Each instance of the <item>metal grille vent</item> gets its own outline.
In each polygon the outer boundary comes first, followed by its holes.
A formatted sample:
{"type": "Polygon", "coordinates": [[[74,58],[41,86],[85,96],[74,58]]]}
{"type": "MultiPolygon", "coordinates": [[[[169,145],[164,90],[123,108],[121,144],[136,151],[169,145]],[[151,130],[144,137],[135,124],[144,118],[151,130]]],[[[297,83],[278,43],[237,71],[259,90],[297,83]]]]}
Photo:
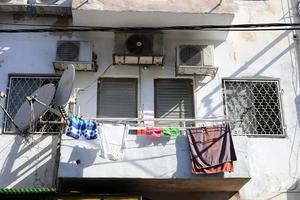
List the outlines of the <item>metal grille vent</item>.
{"type": "Polygon", "coordinates": [[[58,41],[57,46],[56,60],[59,61],[78,61],[79,59],[80,42],[78,41],[58,41]]]}
{"type": "Polygon", "coordinates": [[[41,4],[53,4],[59,0],[36,0],[36,3],[41,4]]]}
{"type": "Polygon", "coordinates": [[[236,123],[234,129],[236,130],[234,134],[251,135],[283,135],[283,124],[282,117],[281,104],[279,92],[279,81],[267,80],[223,80],[224,94],[225,110],[226,114],[235,119],[241,119],[241,122],[236,123]]]}
{"type": "MultiPolygon", "coordinates": [[[[44,85],[50,83],[57,85],[60,77],[32,77],[28,76],[24,77],[16,76],[12,76],[14,77],[10,77],[9,90],[7,100],[7,109],[10,114],[14,117],[20,107],[26,99],[26,96],[32,94],[35,90],[44,85]]],[[[57,124],[42,123],[41,121],[48,121],[52,122],[61,121],[60,117],[57,116],[50,112],[48,112],[39,120],[38,120],[34,126],[35,128],[32,132],[37,132],[58,133],[61,129],[61,125],[57,124]]],[[[5,117],[4,131],[10,131],[12,127],[11,122],[5,117]]],[[[30,113],[28,113],[28,117],[30,117],[30,113]]]]}
{"type": "Polygon", "coordinates": [[[180,65],[195,66],[200,66],[203,64],[202,59],[202,47],[199,45],[181,45],[180,48],[179,53],[180,61],[180,65]]]}
{"type": "Polygon", "coordinates": [[[11,2],[11,0],[0,0],[0,3],[7,3],[11,2]]]}
{"type": "Polygon", "coordinates": [[[153,53],[153,36],[149,35],[138,34],[134,34],[129,37],[126,42],[126,47],[129,52],[136,55],[149,55],[153,53]]]}

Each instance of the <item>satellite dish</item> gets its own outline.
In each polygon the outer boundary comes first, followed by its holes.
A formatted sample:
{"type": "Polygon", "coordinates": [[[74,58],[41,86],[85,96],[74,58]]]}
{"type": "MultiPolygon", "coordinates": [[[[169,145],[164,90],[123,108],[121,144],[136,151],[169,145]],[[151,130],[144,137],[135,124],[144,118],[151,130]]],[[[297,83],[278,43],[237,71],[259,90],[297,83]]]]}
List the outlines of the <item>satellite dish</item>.
{"type": "Polygon", "coordinates": [[[75,76],[75,69],[74,65],[70,65],[69,64],[68,69],[65,70],[58,84],[58,86],[55,95],[54,104],[59,107],[62,107],[66,105],[69,100],[70,97],[73,89],[74,80],[75,76]]]}
{"type": "MultiPolygon", "coordinates": [[[[21,131],[25,131],[30,125],[30,123],[34,122],[45,113],[48,109],[48,108],[35,101],[33,101],[33,119],[31,116],[27,116],[32,112],[30,104],[26,100],[21,106],[16,114],[14,118],[14,121],[17,126],[17,128],[21,131]]],[[[55,89],[56,89],[54,84],[46,84],[38,89],[34,92],[33,92],[31,96],[32,96],[38,100],[43,102],[45,105],[49,106],[51,103],[53,99],[55,93],[55,89]]]]}

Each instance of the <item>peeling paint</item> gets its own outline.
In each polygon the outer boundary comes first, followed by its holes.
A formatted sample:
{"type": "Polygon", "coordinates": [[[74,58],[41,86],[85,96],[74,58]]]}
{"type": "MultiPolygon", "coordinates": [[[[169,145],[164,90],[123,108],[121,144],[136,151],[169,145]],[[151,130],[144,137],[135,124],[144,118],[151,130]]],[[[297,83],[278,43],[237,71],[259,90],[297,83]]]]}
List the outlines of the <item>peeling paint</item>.
{"type": "MultiPolygon", "coordinates": [[[[72,25],[72,18],[68,17],[57,17],[55,21],[52,25],[55,26],[67,26],[72,25]]],[[[62,32],[64,33],[58,32],[50,32],[49,35],[63,37],[61,36],[71,37],[73,36],[73,32],[62,32]]]]}
{"type": "Polygon", "coordinates": [[[237,55],[235,51],[234,50],[233,55],[234,61],[237,62],[237,55]]]}
{"type": "Polygon", "coordinates": [[[255,42],[256,40],[256,33],[254,32],[242,32],[239,34],[242,39],[248,42],[255,42]]]}
{"type": "Polygon", "coordinates": [[[266,6],[266,11],[272,14],[273,15],[277,14],[276,13],[276,9],[275,9],[273,4],[269,3],[267,3],[266,6]]]}
{"type": "Polygon", "coordinates": [[[15,22],[16,22],[20,21],[25,20],[26,16],[26,14],[22,14],[18,13],[19,14],[12,14],[13,20],[15,22]]]}
{"type": "Polygon", "coordinates": [[[69,17],[57,17],[55,23],[54,21],[53,26],[65,26],[72,25],[72,19],[69,17]]]}

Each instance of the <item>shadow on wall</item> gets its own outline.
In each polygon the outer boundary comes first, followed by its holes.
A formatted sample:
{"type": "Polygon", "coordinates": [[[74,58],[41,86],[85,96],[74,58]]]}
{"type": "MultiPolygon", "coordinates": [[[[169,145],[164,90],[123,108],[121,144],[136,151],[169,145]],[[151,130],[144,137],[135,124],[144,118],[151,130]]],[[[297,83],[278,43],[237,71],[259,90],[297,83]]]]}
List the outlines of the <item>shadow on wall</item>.
{"type": "Polygon", "coordinates": [[[73,147],[72,146],[72,151],[70,155],[69,159],[67,163],[60,163],[60,167],[64,169],[64,168],[69,169],[67,168],[71,169],[70,166],[71,164],[72,166],[72,168],[74,168],[73,172],[76,172],[76,176],[79,177],[83,177],[83,172],[84,168],[88,167],[94,164],[95,161],[99,151],[99,149],[95,149],[89,148],[80,147],[77,145],[73,147]],[[85,153],[84,154],[84,155],[81,154],[85,153]]]}
{"type": "Polygon", "coordinates": [[[187,137],[185,136],[178,136],[176,139],[176,145],[175,143],[176,148],[176,152],[177,162],[176,172],[172,175],[172,178],[194,178],[192,179],[198,178],[200,179],[205,177],[206,179],[209,175],[211,177],[220,178],[224,178],[224,173],[213,174],[209,174],[197,175],[193,174],[191,170],[192,169],[191,165],[190,152],[187,137]]]}
{"type": "Polygon", "coordinates": [[[26,144],[28,141],[28,137],[27,139],[20,136],[15,136],[12,141],[12,145],[9,144],[5,147],[1,149],[1,153],[5,151],[9,152],[6,157],[0,172],[0,188],[9,188],[16,187],[14,188],[27,187],[51,187],[53,183],[54,163],[54,159],[56,155],[55,148],[53,148],[53,144],[57,143],[57,138],[52,137],[52,143],[50,143],[45,147],[39,147],[39,144],[45,140],[48,136],[43,136],[26,144]]]}
{"type": "MultiPolygon", "coordinates": [[[[232,78],[234,78],[239,76],[242,72],[246,70],[250,67],[259,59],[265,55],[270,49],[274,49],[274,46],[280,42],[284,39],[288,37],[288,36],[291,32],[291,30],[287,30],[280,34],[276,39],[271,42],[259,52],[255,55],[247,62],[241,66],[234,72],[229,76],[227,77],[232,78]]],[[[209,94],[202,98],[201,103],[202,101],[203,105],[207,108],[207,111],[203,118],[212,116],[214,112],[220,108],[223,104],[222,102],[215,106],[210,105],[213,101],[213,97],[216,93],[220,92],[222,87],[221,82],[218,86],[213,89],[212,90],[209,94]]],[[[265,71],[281,58],[283,56],[287,53],[294,48],[294,44],[290,44],[290,45],[276,56],[265,65],[261,67],[257,67],[257,71],[254,75],[253,77],[258,77],[265,71]]],[[[203,85],[199,85],[199,87],[203,87],[203,85]]],[[[197,91],[200,88],[196,88],[197,91]]]]}
{"type": "Polygon", "coordinates": [[[186,200],[184,199],[193,200],[205,199],[218,200],[223,200],[236,199],[240,199],[237,197],[238,198],[234,198],[235,192],[203,192],[199,193],[193,192],[181,192],[165,193],[161,193],[157,192],[159,193],[143,193],[142,195],[144,200],[165,200],[169,199],[176,200],[186,200]]]}
{"type": "Polygon", "coordinates": [[[298,179],[287,191],[287,200],[296,200],[300,199],[300,180],[298,179]]]}
{"type": "Polygon", "coordinates": [[[156,146],[159,145],[163,145],[163,146],[167,145],[167,144],[170,140],[170,138],[168,137],[160,137],[159,139],[155,138],[152,139],[149,137],[141,135],[137,135],[136,138],[135,142],[139,145],[138,148],[140,148],[152,145],[152,144],[156,146]]]}

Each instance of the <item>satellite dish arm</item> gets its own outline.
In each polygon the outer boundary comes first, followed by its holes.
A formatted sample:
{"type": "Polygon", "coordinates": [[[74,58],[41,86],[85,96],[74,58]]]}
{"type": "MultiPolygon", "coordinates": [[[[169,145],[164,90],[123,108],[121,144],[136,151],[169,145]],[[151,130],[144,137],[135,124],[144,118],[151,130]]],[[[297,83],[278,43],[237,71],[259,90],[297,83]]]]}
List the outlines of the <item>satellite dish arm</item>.
{"type": "Polygon", "coordinates": [[[18,131],[22,132],[18,126],[16,124],[13,119],[3,106],[0,104],[0,106],[3,111],[7,116],[15,127],[16,127],[18,131]]]}
{"type": "Polygon", "coordinates": [[[39,100],[34,96],[27,96],[26,99],[30,102],[36,102],[41,105],[45,107],[49,110],[56,115],[60,117],[62,117],[61,111],[60,113],[58,110],[52,108],[39,100]]]}

